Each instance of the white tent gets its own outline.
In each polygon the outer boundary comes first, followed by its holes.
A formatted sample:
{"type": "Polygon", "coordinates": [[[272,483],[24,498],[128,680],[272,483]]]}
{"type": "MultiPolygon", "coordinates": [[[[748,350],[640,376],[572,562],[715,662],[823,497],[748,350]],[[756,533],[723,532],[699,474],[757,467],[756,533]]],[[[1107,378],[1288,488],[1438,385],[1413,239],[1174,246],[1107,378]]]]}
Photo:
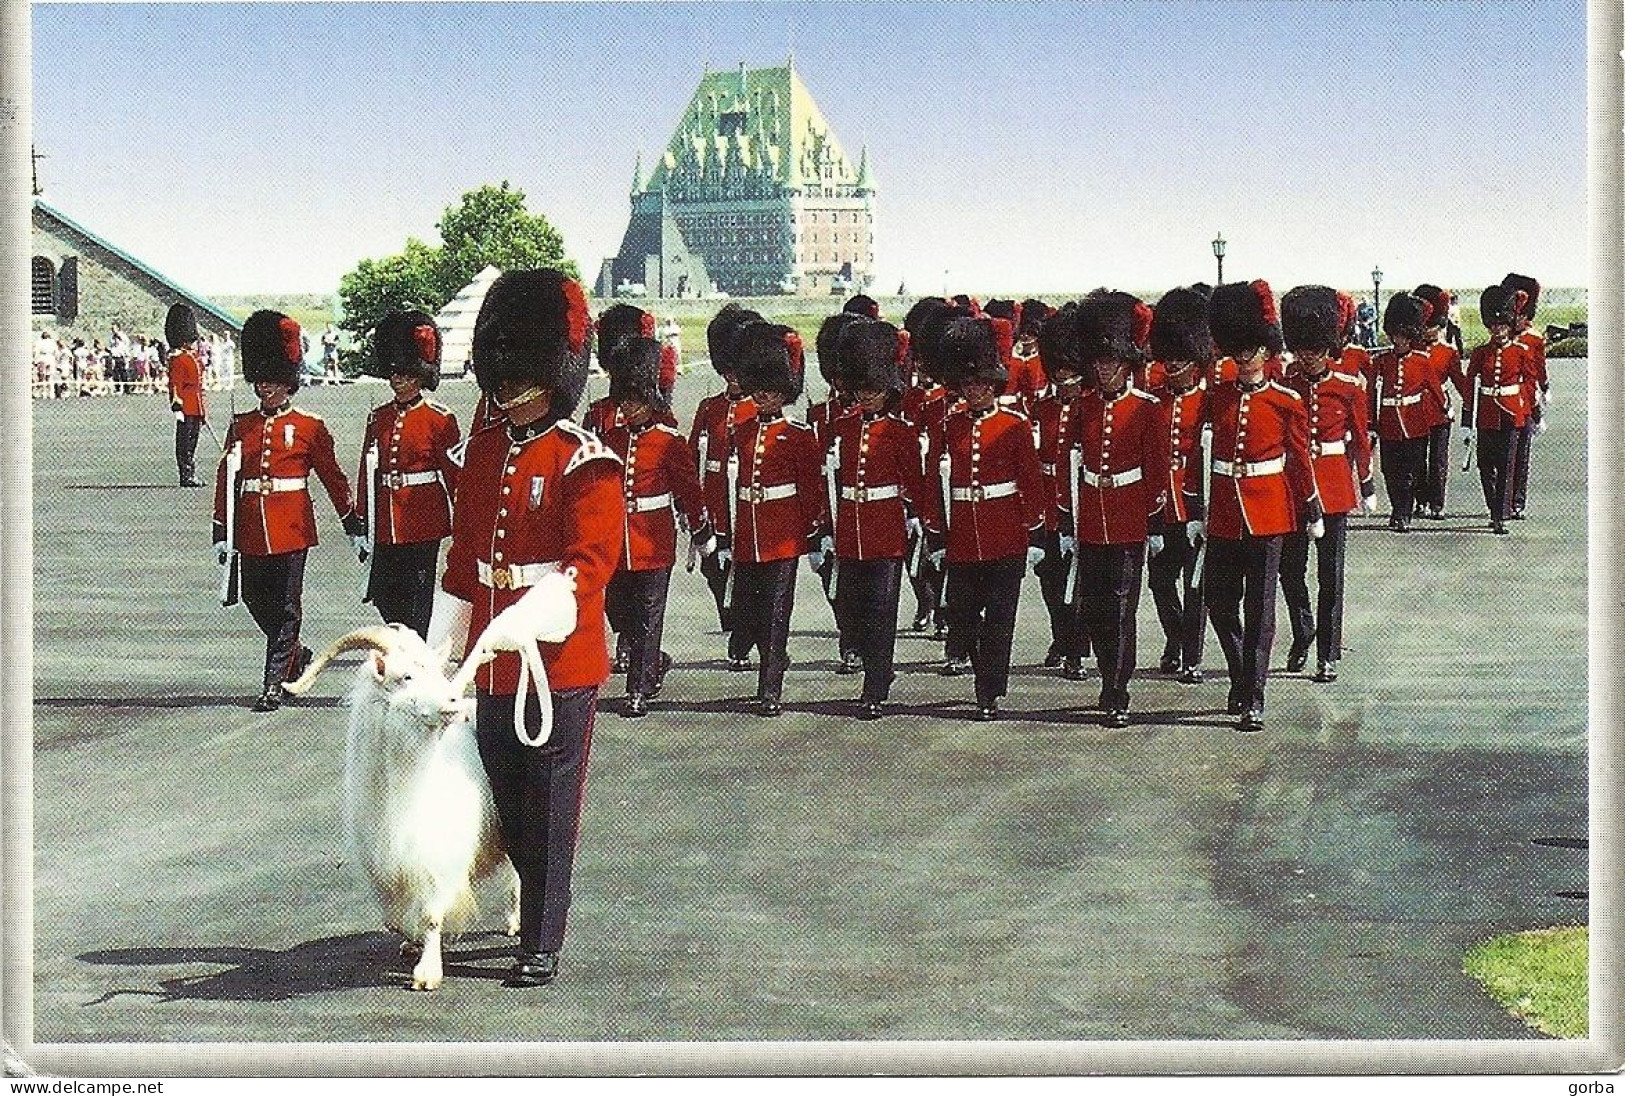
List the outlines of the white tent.
{"type": "Polygon", "coordinates": [[[443,341],[441,368],[442,376],[461,377],[470,355],[473,329],[485,296],[490,286],[502,272],[497,267],[488,265],[437,314],[435,321],[441,332],[443,341]]]}

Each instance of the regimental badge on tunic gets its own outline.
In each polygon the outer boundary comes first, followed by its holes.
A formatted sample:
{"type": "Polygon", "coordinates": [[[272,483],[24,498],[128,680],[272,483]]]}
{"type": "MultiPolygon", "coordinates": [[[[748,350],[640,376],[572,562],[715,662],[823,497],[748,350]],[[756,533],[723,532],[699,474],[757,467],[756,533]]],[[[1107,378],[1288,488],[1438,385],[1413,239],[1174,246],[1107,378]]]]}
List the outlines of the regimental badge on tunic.
{"type": "Polygon", "coordinates": [[[539,476],[532,476],[529,495],[529,509],[534,510],[540,508],[544,489],[545,477],[539,476]]]}

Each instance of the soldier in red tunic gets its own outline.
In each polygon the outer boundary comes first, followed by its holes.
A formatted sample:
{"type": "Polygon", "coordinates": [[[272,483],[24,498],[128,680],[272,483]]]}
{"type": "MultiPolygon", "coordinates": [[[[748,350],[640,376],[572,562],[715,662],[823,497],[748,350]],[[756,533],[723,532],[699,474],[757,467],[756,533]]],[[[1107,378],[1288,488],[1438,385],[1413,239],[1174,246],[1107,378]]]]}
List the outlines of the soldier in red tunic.
{"type": "Polygon", "coordinates": [[[978,719],[997,719],[998,701],[1006,694],[1016,613],[1024,569],[1043,560],[1043,523],[1048,501],[1029,422],[1024,415],[996,403],[1008,376],[999,358],[993,320],[961,316],[951,320],[939,335],[925,339],[926,361],[933,375],[965,398],[964,412],[950,416],[933,439],[925,470],[940,475],[946,491],[925,490],[922,518],[937,559],[946,564],[951,660],[953,636],[960,636],[974,671],[978,719]]]}
{"type": "MultiPolygon", "coordinates": [[[[596,325],[598,362],[607,374],[612,350],[622,339],[639,338],[654,338],[656,319],[653,314],[626,303],[618,303],[606,309],[600,316],[596,325]]],[[[622,424],[619,405],[612,395],[607,395],[591,403],[583,417],[583,425],[602,438],[612,429],[622,424]]],[[[677,422],[670,410],[669,397],[671,386],[662,382],[662,391],[668,394],[665,403],[657,412],[657,420],[675,429],[677,422]]],[[[625,667],[617,657],[616,672],[623,672],[625,667]]]]}
{"type": "Polygon", "coordinates": [[[253,385],[260,407],[236,417],[228,430],[216,478],[212,538],[222,565],[236,552],[241,564],[241,598],[267,640],[261,692],[253,710],[274,711],[285,699],[283,683],[298,676],[312,657],[309,649],[300,645],[303,583],[308,550],[317,543],[315,517],[308,481],[313,472],[320,480],[353,543],[362,544],[365,525],[353,509],[350,485],[337,461],[332,436],[321,418],[290,406],[289,397],[298,390],[303,351],[299,324],[281,313],[260,310],[244,322],[240,350],[245,381],[253,385]],[[232,496],[233,528],[227,528],[227,495],[232,496]]]}
{"type": "Polygon", "coordinates": [[[1149,344],[1154,359],[1148,368],[1151,391],[1161,401],[1169,444],[1167,504],[1163,517],[1163,549],[1147,561],[1148,581],[1165,639],[1159,670],[1176,675],[1181,684],[1198,684],[1204,678],[1201,667],[1207,627],[1204,605],[1201,549],[1206,536],[1203,431],[1207,411],[1208,377],[1215,355],[1208,323],[1208,296],[1194,288],[1181,287],[1168,291],[1156,305],[1149,344]]]}
{"type": "Polygon", "coordinates": [[[667,395],[660,378],[659,347],[653,340],[642,337],[620,340],[605,362],[610,376],[610,394],[619,404],[621,424],[609,431],[603,440],[623,461],[623,495],[626,513],[625,535],[620,564],[606,591],[606,613],[627,653],[627,693],[622,715],[633,719],[647,714],[649,699],[657,696],[673,660],[660,649],[670,580],[676,557],[679,521],[696,551],[707,556],[716,550],[716,540],[706,516],[693,454],[675,427],[656,421],[667,395]]]}
{"type": "MultiPolygon", "coordinates": [[[[955,314],[954,307],[941,298],[926,298],[913,305],[905,317],[903,334],[908,344],[906,360],[907,372],[900,414],[919,434],[923,458],[957,398],[932,377],[924,364],[925,329],[929,326],[934,334],[947,324],[947,318],[955,314]]],[[[917,524],[910,531],[910,543],[907,555],[909,576],[917,606],[911,626],[912,631],[931,630],[935,640],[945,640],[947,624],[943,596],[944,590],[943,575],[926,546],[923,528],[917,524]]],[[[927,478],[935,475],[934,470],[927,469],[927,478]]]]}
{"type": "Polygon", "coordinates": [[[837,421],[830,448],[836,491],[833,545],[836,607],[843,641],[851,645],[864,677],[859,718],[870,720],[880,718],[893,681],[898,604],[909,521],[921,495],[923,471],[917,431],[897,413],[902,393],[901,358],[905,345],[894,325],[877,320],[862,319],[843,328],[838,345],[842,387],[853,398],[855,410],[837,421]]]}
{"type": "Polygon", "coordinates": [[[1477,464],[1490,520],[1491,531],[1504,536],[1512,498],[1513,467],[1519,433],[1527,424],[1531,410],[1530,390],[1538,388],[1539,375],[1528,348],[1513,336],[1516,314],[1516,292],[1504,284],[1487,287],[1480,296],[1480,313],[1491,340],[1473,351],[1460,385],[1463,402],[1462,427],[1464,435],[1476,429],[1477,464]]]}
{"type": "Polygon", "coordinates": [[[695,454],[707,511],[718,536],[719,550],[699,560],[699,566],[716,602],[721,630],[729,635],[727,647],[730,669],[747,669],[750,646],[744,634],[734,632],[729,578],[732,564],[731,522],[734,506],[725,453],[729,450],[731,431],[755,416],[755,406],[749,394],[741,390],[731,350],[732,338],[744,324],[762,317],[731,302],[720,310],[706,328],[710,364],[724,382],[723,392],[702,399],[696,411],[688,440],[695,454]]]}
{"type": "Polygon", "coordinates": [[[1532,329],[1541,291],[1540,284],[1532,277],[1510,272],[1501,283],[1512,291],[1514,307],[1512,337],[1524,351],[1527,362],[1525,397],[1528,408],[1526,422],[1517,430],[1515,455],[1511,461],[1512,477],[1507,517],[1512,520],[1524,520],[1527,501],[1528,475],[1531,460],[1533,435],[1544,431],[1544,411],[1549,403],[1549,384],[1544,336],[1532,329]]]}
{"type": "Polygon", "coordinates": [[[1301,396],[1266,377],[1267,362],[1278,359],[1283,343],[1271,288],[1262,280],[1216,286],[1210,302],[1209,324],[1216,349],[1236,363],[1237,380],[1213,386],[1208,396],[1208,419],[1212,429],[1212,472],[1209,494],[1205,593],[1214,630],[1226,658],[1230,683],[1226,711],[1239,716],[1238,730],[1255,732],[1263,728],[1264,692],[1275,629],[1274,615],[1283,537],[1303,527],[1317,538],[1324,530],[1308,445],[1309,425],[1301,396]]]}
{"type": "Polygon", "coordinates": [[[503,840],[521,882],[519,953],[505,984],[519,988],[549,984],[556,975],[570,898],[570,885],[597,695],[609,672],[602,595],[622,553],[625,521],[620,460],[599,439],[570,420],[586,384],[591,317],[580,285],[556,270],[508,271],[493,281],[476,320],[471,352],[476,381],[505,412],[506,426],[470,436],[455,496],[452,538],[429,639],[465,651],[464,672],[474,672],[476,740],[495,802],[503,840]]]}
{"type": "Polygon", "coordinates": [[[783,408],[802,394],[804,362],[800,337],[788,326],[757,321],[740,328],[731,344],[740,385],[752,394],[757,415],[734,430],[728,457],[737,457],[738,473],[733,528],[735,629],[760,652],[757,699],[759,715],[773,718],[781,713],[783,680],[789,664],[788,640],[795,588],[795,567],[800,556],[807,554],[815,571],[821,560],[820,542],[830,528],[822,455],[811,427],[785,418],[783,408]]]}
{"type": "Polygon", "coordinates": [[[462,437],[455,417],[448,408],[423,396],[438,387],[442,341],[432,317],[421,311],[387,313],[375,329],[369,373],[388,380],[395,398],[370,412],[362,444],[356,508],[370,530],[371,568],[364,599],[373,603],[386,623],[401,623],[426,637],[432,612],[441,541],[451,533],[451,505],[460,468],[452,456],[462,437]]]}
{"type": "MultiPolygon", "coordinates": [[[[809,407],[807,420],[824,455],[824,474],[831,487],[835,471],[835,461],[832,445],[839,422],[852,411],[849,394],[844,391],[838,346],[841,333],[848,326],[863,319],[861,313],[843,310],[828,317],[822,323],[815,339],[818,369],[827,391],[826,399],[809,407]]],[[[861,656],[849,641],[837,610],[833,581],[837,557],[831,541],[821,544],[821,563],[818,572],[826,599],[835,613],[838,649],[837,673],[845,675],[862,672],[861,656]]]]}
{"type": "Polygon", "coordinates": [[[1289,291],[1280,302],[1284,339],[1295,358],[1285,384],[1300,396],[1309,418],[1309,447],[1324,518],[1324,534],[1315,540],[1318,596],[1312,609],[1306,578],[1310,541],[1309,531],[1301,529],[1289,534],[1284,542],[1280,566],[1280,579],[1293,636],[1285,669],[1292,674],[1304,670],[1312,643],[1317,651],[1316,682],[1335,681],[1341,650],[1347,517],[1364,503],[1375,510],[1375,489],[1372,476],[1364,379],[1351,380],[1330,370],[1330,361],[1339,353],[1345,333],[1341,317],[1352,310],[1352,302],[1343,307],[1335,290],[1320,286],[1302,286],[1289,291]]]}
{"type": "MultiPolygon", "coordinates": [[[[1417,495],[1417,514],[1436,520],[1442,518],[1445,504],[1450,460],[1451,425],[1456,416],[1454,405],[1450,398],[1453,388],[1459,386],[1462,370],[1460,353],[1446,341],[1452,297],[1448,291],[1432,284],[1422,284],[1412,294],[1428,305],[1428,315],[1423,341],[1424,347],[1433,358],[1435,372],[1451,381],[1450,385],[1441,384],[1438,397],[1443,399],[1443,405],[1431,407],[1434,417],[1439,419],[1429,431],[1427,453],[1417,495]]],[[[1427,400],[1436,398],[1430,389],[1427,400]]]]}
{"type": "MultiPolygon", "coordinates": [[[[994,327],[999,344],[1001,362],[1005,365],[1008,375],[1004,391],[1000,395],[1000,403],[1027,414],[1045,387],[1046,381],[1037,352],[1035,327],[1029,328],[1026,310],[1028,302],[996,299],[989,300],[983,308],[983,314],[1003,322],[994,327]]],[[[1040,302],[1031,302],[1037,304],[1040,312],[1046,307],[1040,302]]],[[[1034,319],[1041,325],[1042,315],[1034,319]]]]}
{"type": "Polygon", "coordinates": [[[1051,383],[1034,403],[1031,418],[1048,504],[1044,527],[1044,559],[1034,568],[1050,624],[1051,641],[1044,659],[1045,668],[1061,667],[1064,679],[1083,680],[1082,658],[1088,653],[1088,637],[1079,624],[1077,613],[1067,589],[1076,551],[1069,482],[1062,440],[1068,433],[1084,383],[1084,368],[1078,359],[1076,339],[1072,335],[1078,304],[1070,303],[1046,319],[1037,340],[1037,352],[1042,360],[1042,371],[1051,383]]]}
{"type": "Polygon", "coordinates": [[[1426,459],[1429,435],[1442,422],[1448,424],[1442,387],[1446,378],[1441,362],[1432,355],[1426,325],[1431,307],[1417,297],[1401,293],[1391,298],[1384,312],[1383,327],[1395,345],[1377,355],[1372,364],[1373,383],[1369,395],[1372,421],[1380,442],[1381,464],[1391,508],[1389,528],[1399,532],[1409,532],[1419,490],[1425,490],[1426,459]]]}
{"type": "Polygon", "coordinates": [[[1161,531],[1166,500],[1169,457],[1168,433],[1160,400],[1131,386],[1133,371],[1143,363],[1152,325],[1152,309],[1130,294],[1096,290],[1081,302],[1073,330],[1079,362],[1094,374],[1095,382],[1080,397],[1059,449],[1068,463],[1069,500],[1075,530],[1078,620],[1090,638],[1102,679],[1099,702],[1107,726],[1119,728],[1129,725],[1129,683],[1135,667],[1138,604],[1146,551],[1154,556],[1163,549],[1161,531]]]}
{"type": "Polygon", "coordinates": [[[194,352],[199,337],[194,313],[188,305],[177,303],[169,308],[165,324],[165,337],[170,349],[167,378],[171,409],[176,418],[175,451],[180,483],[184,487],[203,486],[196,476],[195,455],[199,434],[206,420],[201,371],[194,352]]]}

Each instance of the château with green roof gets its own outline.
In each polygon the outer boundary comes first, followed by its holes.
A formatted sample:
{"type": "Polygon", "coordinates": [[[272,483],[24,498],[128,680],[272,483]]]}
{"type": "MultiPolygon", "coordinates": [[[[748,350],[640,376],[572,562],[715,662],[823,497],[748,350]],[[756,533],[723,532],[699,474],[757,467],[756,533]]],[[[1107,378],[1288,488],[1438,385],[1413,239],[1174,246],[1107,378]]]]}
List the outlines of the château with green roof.
{"type": "Polygon", "coordinates": [[[635,164],[630,191],[631,217],[618,254],[604,262],[597,287],[601,296],[634,293],[639,285],[651,296],[692,297],[717,292],[735,295],[848,293],[867,289],[873,277],[875,181],[865,148],[855,162],[845,151],[790,60],[780,67],[705,73],[661,156],[646,170],[641,154],[635,164]]]}

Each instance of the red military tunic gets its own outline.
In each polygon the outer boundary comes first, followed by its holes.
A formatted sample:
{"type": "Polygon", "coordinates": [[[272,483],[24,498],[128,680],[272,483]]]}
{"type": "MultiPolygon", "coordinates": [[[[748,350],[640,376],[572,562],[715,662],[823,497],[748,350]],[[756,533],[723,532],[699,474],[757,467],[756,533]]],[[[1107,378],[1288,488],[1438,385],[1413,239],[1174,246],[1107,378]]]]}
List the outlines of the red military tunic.
{"type": "Polygon", "coordinates": [[[1153,392],[1161,401],[1168,440],[1169,463],[1166,488],[1167,506],[1164,517],[1167,523],[1183,523],[1193,520],[1204,520],[1204,487],[1201,457],[1202,428],[1207,416],[1208,383],[1201,377],[1185,392],[1174,392],[1167,384],[1165,367],[1160,362],[1153,362],[1148,372],[1162,381],[1153,392]]]}
{"type": "Polygon", "coordinates": [[[702,399],[697,409],[690,433],[690,447],[695,453],[706,509],[719,535],[731,535],[729,517],[733,509],[728,493],[725,459],[731,431],[755,416],[754,400],[748,396],[731,397],[725,392],[702,399]]]}
{"type": "Polygon", "coordinates": [[[180,412],[185,416],[196,418],[206,416],[200,366],[196,359],[188,350],[177,350],[170,355],[167,382],[171,404],[180,403],[180,412]]]}
{"type": "Polygon", "coordinates": [[[1450,419],[1449,389],[1443,382],[1447,380],[1455,387],[1459,388],[1462,375],[1462,366],[1459,353],[1450,345],[1437,341],[1428,350],[1434,371],[1442,379],[1437,393],[1429,389],[1423,402],[1427,408],[1430,416],[1436,418],[1435,427],[1450,419]]]}
{"type": "Polygon", "coordinates": [[[446,407],[420,396],[404,408],[394,400],[374,409],[369,416],[362,445],[362,455],[357,484],[357,510],[365,516],[376,544],[408,544],[442,539],[451,533],[451,500],[455,492],[459,468],[453,456],[461,436],[455,417],[446,407]],[[378,453],[378,489],[375,497],[367,472],[367,455],[376,445],[378,453]]]}
{"type": "Polygon", "coordinates": [[[1343,375],[1329,371],[1314,380],[1300,372],[1291,373],[1285,383],[1303,399],[1309,419],[1309,444],[1317,489],[1325,514],[1346,514],[1358,508],[1361,496],[1360,485],[1371,479],[1371,454],[1367,418],[1367,399],[1363,384],[1356,384],[1343,375]]]}
{"type": "Polygon", "coordinates": [[[1474,400],[1474,380],[1479,385],[1471,419],[1464,415],[1463,422],[1484,430],[1516,429],[1525,426],[1533,407],[1532,390],[1536,384],[1535,367],[1525,346],[1516,340],[1499,347],[1489,344],[1478,347],[1471,354],[1461,387],[1464,400],[1474,400]]]}
{"type": "Polygon", "coordinates": [[[242,446],[242,464],[234,483],[227,485],[225,455],[217,469],[213,521],[224,528],[227,489],[236,492],[235,548],[245,555],[262,556],[290,553],[318,544],[314,512],[308,482],[312,472],[320,479],[341,519],[353,512],[351,488],[336,459],[333,439],[322,419],[288,405],[268,415],[258,409],[236,416],[223,443],[228,454],[236,443],[242,446]]]}
{"type": "Polygon", "coordinates": [[[1333,372],[1351,379],[1357,379],[1363,382],[1363,386],[1368,387],[1372,381],[1372,357],[1364,347],[1351,344],[1345,347],[1338,358],[1333,361],[1330,367],[1333,372]]]}
{"type": "Polygon", "coordinates": [[[807,422],[812,428],[821,449],[827,451],[834,435],[834,426],[845,416],[853,412],[853,408],[842,402],[838,396],[832,394],[829,398],[809,408],[807,422]]]}
{"type": "Polygon", "coordinates": [[[1073,386],[1073,398],[1064,397],[1058,388],[1053,386],[1035,401],[1031,418],[1034,426],[1035,441],[1046,497],[1052,503],[1046,507],[1044,528],[1052,532],[1062,527],[1062,513],[1070,514],[1070,489],[1066,477],[1067,469],[1060,466],[1063,462],[1062,437],[1066,433],[1076,405],[1076,394],[1082,390],[1073,386]]]}
{"type": "Polygon", "coordinates": [[[1019,350],[1013,352],[1004,392],[1005,397],[1014,397],[1016,409],[1026,412],[1031,408],[1047,385],[1047,379],[1035,348],[1025,355],[1019,350]]]}
{"type": "MultiPolygon", "coordinates": [[[[583,418],[583,425],[602,439],[612,430],[625,424],[619,401],[606,395],[590,404],[583,418]]],[[[669,409],[654,411],[654,422],[676,427],[677,423],[675,416],[669,409]]]]}
{"type": "MultiPolygon", "coordinates": [[[[1162,407],[1156,397],[1128,386],[1109,399],[1098,388],[1085,391],[1079,398],[1066,435],[1061,440],[1061,451],[1069,462],[1076,461],[1077,478],[1069,495],[1077,541],[1093,545],[1132,544],[1145,541],[1149,531],[1159,526],[1166,501],[1169,460],[1169,440],[1162,407]]],[[[1073,465],[1069,463],[1065,478],[1070,481],[1073,465]]]]}
{"type": "MultiPolygon", "coordinates": [[[[1221,384],[1236,382],[1239,372],[1238,364],[1233,357],[1225,356],[1215,361],[1208,379],[1211,388],[1221,384]]],[[[1285,374],[1284,366],[1280,355],[1266,355],[1264,361],[1264,376],[1266,380],[1277,381],[1285,374]]]]}
{"type": "Polygon", "coordinates": [[[617,426],[603,440],[623,461],[622,497],[627,517],[619,568],[631,571],[667,570],[676,564],[677,520],[680,515],[689,531],[699,530],[706,524],[706,513],[693,454],[678,431],[665,423],[652,422],[640,427],[617,426]]]}
{"type": "Polygon", "coordinates": [[[998,405],[976,415],[967,410],[950,415],[932,437],[926,464],[926,477],[938,477],[924,492],[923,523],[933,534],[946,534],[947,561],[954,563],[985,562],[1025,555],[1031,532],[1042,528],[1049,502],[1028,418],[998,405]],[[944,522],[940,482],[946,461],[949,487],[948,520],[944,522]]]}
{"type": "Polygon", "coordinates": [[[1442,362],[1425,349],[1414,349],[1402,355],[1390,348],[1377,355],[1372,364],[1373,382],[1369,395],[1370,407],[1375,409],[1375,431],[1381,439],[1395,441],[1426,436],[1432,428],[1447,421],[1442,384],[1445,378],[1442,362]]]}
{"type": "Polygon", "coordinates": [[[1238,382],[1211,387],[1207,399],[1207,415],[1212,428],[1212,474],[1208,505],[1207,533],[1227,540],[1291,533],[1300,527],[1299,512],[1317,497],[1308,444],[1309,422],[1301,396],[1277,383],[1267,382],[1246,390],[1238,382]]]}
{"type": "Polygon", "coordinates": [[[733,430],[727,456],[738,455],[738,478],[732,550],[735,562],[758,563],[793,558],[808,551],[810,538],[829,529],[829,512],[823,473],[823,453],[810,426],[776,416],[765,422],[758,415],[733,430]]]}
{"type": "Polygon", "coordinates": [[[905,554],[907,539],[905,527],[908,511],[918,509],[923,487],[922,460],[917,431],[898,414],[867,415],[858,411],[838,419],[830,455],[836,460],[838,494],[834,536],[836,556],[843,559],[860,560],[900,559],[905,554]]]}
{"type": "MultiPolygon", "coordinates": [[[[593,435],[566,419],[549,424],[484,430],[469,439],[454,501],[453,532],[442,583],[445,591],[472,604],[467,650],[495,616],[520,600],[534,582],[520,567],[553,562],[562,569],[575,568],[577,615],[575,630],[561,643],[539,644],[552,691],[601,685],[610,673],[604,628],[603,588],[615,570],[623,545],[624,518],[619,459],[593,435]]],[[[491,695],[513,696],[517,687],[519,659],[515,652],[504,652],[477,670],[476,685],[491,695]]]]}
{"type": "Polygon", "coordinates": [[[1535,394],[1537,389],[1544,394],[1549,384],[1546,361],[1546,346],[1544,337],[1530,328],[1515,336],[1514,341],[1523,348],[1527,357],[1525,389],[1531,408],[1535,407],[1535,394]]]}

